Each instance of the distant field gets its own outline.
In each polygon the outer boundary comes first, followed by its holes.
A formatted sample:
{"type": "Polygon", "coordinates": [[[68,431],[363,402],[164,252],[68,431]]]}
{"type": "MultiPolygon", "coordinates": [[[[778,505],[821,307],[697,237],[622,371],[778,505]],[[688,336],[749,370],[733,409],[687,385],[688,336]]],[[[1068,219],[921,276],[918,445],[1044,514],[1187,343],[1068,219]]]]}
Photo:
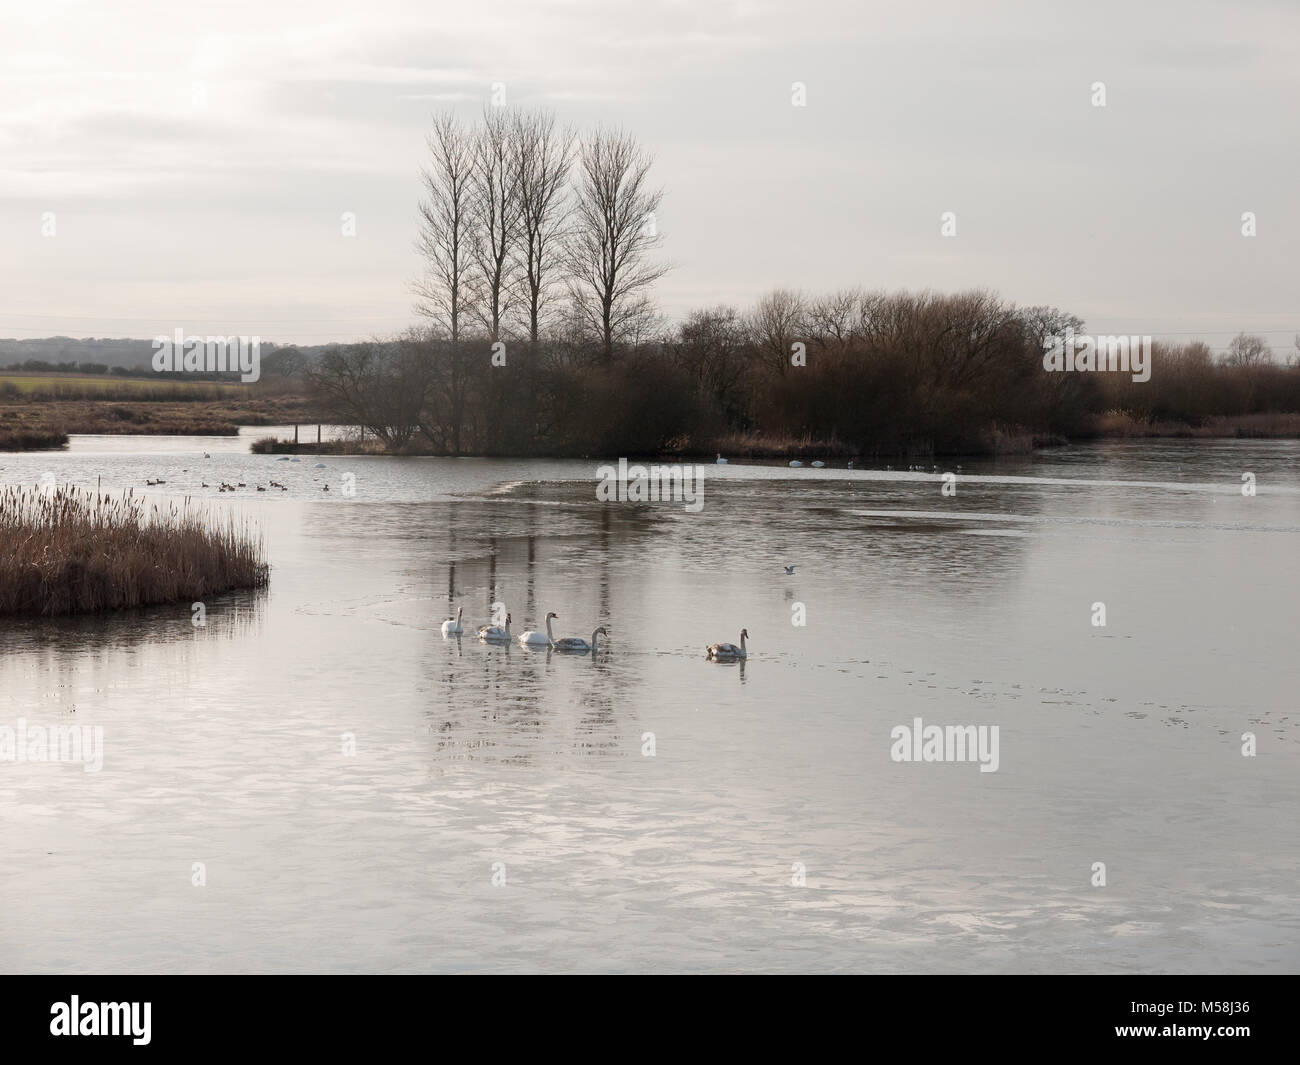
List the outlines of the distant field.
{"type": "Polygon", "coordinates": [[[21,392],[48,392],[62,389],[81,391],[121,391],[130,389],[165,390],[201,388],[209,390],[236,391],[245,386],[235,383],[202,381],[165,380],[103,375],[61,374],[46,374],[8,371],[0,373],[0,389],[9,381],[21,392]]]}

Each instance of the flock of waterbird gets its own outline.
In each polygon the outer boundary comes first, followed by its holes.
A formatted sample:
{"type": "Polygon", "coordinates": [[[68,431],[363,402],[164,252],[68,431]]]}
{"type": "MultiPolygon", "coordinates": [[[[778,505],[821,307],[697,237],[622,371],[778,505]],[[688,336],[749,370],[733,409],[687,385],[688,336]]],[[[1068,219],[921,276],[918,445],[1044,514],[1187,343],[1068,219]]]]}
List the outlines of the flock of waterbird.
{"type": "MultiPolygon", "coordinates": [[[[913,464],[907,467],[908,472],[927,472],[924,465],[913,464]]],[[[825,468],[826,464],[823,460],[814,460],[808,464],[813,468],[820,469],[825,468]]],[[[804,468],[804,463],[799,460],[791,460],[788,464],[789,468],[804,468]]],[[[719,453],[716,460],[716,465],[728,465],[730,461],[719,453]]],[[[851,459],[846,462],[846,468],[851,470],[855,468],[855,461],[851,459]]],[[[929,472],[936,473],[940,472],[940,467],[935,463],[929,472]]],[[[886,465],[885,470],[890,472],[894,469],[892,465],[886,465]]],[[[963,471],[962,465],[957,465],[954,470],[963,471]]]]}
{"type": "MultiPolygon", "coordinates": [[[[512,615],[507,612],[504,625],[487,624],[477,628],[477,637],[483,643],[510,644],[515,638],[523,647],[546,648],[561,653],[594,655],[598,653],[600,637],[610,635],[604,626],[598,626],[592,633],[589,641],[581,637],[554,637],[551,622],[560,618],[555,612],[548,612],[545,617],[545,630],[528,630],[514,637],[511,632],[512,615]]],[[[709,645],[706,649],[706,659],[716,662],[729,662],[747,659],[747,629],[741,629],[739,644],[720,642],[709,645]]],[[[456,617],[443,620],[440,632],[444,638],[458,638],[464,634],[463,607],[457,607],[456,617]]],[[[787,575],[794,575],[795,565],[785,565],[784,570],[787,575]]]]}
{"type": "MultiPolygon", "coordinates": [[[[826,463],[821,460],[814,460],[809,465],[813,468],[821,469],[826,467],[826,463]]],[[[728,465],[730,461],[719,453],[716,460],[716,465],[728,465]]],[[[788,464],[790,468],[802,468],[805,464],[799,460],[791,460],[788,464]]],[[[855,465],[854,460],[849,459],[847,463],[847,469],[853,469],[855,465]]]]}
{"type": "MultiPolygon", "coordinates": [[[[545,647],[560,653],[595,655],[598,651],[600,637],[610,635],[603,625],[594,629],[589,640],[579,637],[554,638],[551,622],[558,619],[557,613],[551,612],[545,616],[545,631],[529,630],[517,635],[518,642],[525,647],[545,647]]],[[[717,642],[706,647],[706,658],[714,663],[747,659],[747,629],[741,629],[739,644],[717,642]]],[[[478,639],[485,643],[511,643],[513,638],[510,629],[512,616],[507,612],[504,626],[489,624],[477,628],[478,639]]],[[[441,623],[441,632],[444,638],[459,637],[464,634],[463,607],[458,607],[455,618],[449,618],[441,623]]],[[[231,484],[222,481],[217,488],[221,493],[248,487],[243,481],[231,484]]],[[[270,479],[269,486],[287,492],[287,485],[270,479]]],[[[146,479],[146,486],[162,485],[167,482],[161,478],[154,480],[146,479]]],[[[787,575],[794,575],[795,565],[785,565],[784,570],[787,575]]],[[[716,464],[727,465],[729,460],[718,454],[716,464]]],[[[817,460],[810,464],[815,468],[824,468],[825,462],[817,460]]],[[[803,463],[795,459],[788,464],[793,468],[801,467],[803,463]]],[[[258,483],[255,490],[263,492],[268,490],[258,483]]],[[[295,458],[282,457],[281,461],[301,461],[295,458]]],[[[201,482],[203,488],[213,487],[205,482],[201,482]]],[[[318,463],[315,468],[324,468],[324,463],[318,463]]],[[[851,459],[847,468],[854,468],[851,459]]],[[[204,453],[204,459],[210,458],[209,453],[204,453]]],[[[330,490],[327,483],[322,490],[330,490]]]]}
{"type": "MultiPolygon", "coordinates": [[[[556,640],[552,631],[552,620],[558,620],[558,615],[551,611],[545,618],[545,632],[533,630],[525,631],[517,636],[518,642],[525,647],[544,647],[561,653],[584,654],[597,654],[600,636],[608,636],[607,630],[601,625],[592,632],[590,641],[580,637],[563,637],[556,640]]],[[[481,626],[476,630],[480,642],[510,644],[514,638],[510,630],[512,615],[507,613],[504,626],[490,624],[481,626]]],[[[463,607],[459,607],[455,618],[449,618],[442,623],[441,632],[444,638],[458,637],[464,634],[463,607]]]]}
{"type": "MultiPolygon", "coordinates": [[[[207,489],[216,487],[219,492],[234,492],[248,487],[246,482],[237,482],[233,484],[222,481],[217,485],[211,485],[206,482],[201,481],[201,487],[207,489]]],[[[271,489],[277,489],[286,493],[289,489],[286,484],[272,479],[268,481],[269,488],[258,483],[254,485],[256,492],[265,492],[271,489]]],[[[167,484],[163,478],[153,479],[146,478],[145,485],[151,487],[167,484]]],[[[298,457],[281,456],[281,461],[301,462],[298,457]]],[[[326,464],[317,462],[315,469],[326,469],[326,464]]],[[[327,492],[330,490],[327,482],[320,490],[327,492]]],[[[211,459],[211,454],[204,452],[203,459],[211,459]]],[[[187,468],[181,472],[189,472],[187,468]]]]}
{"type": "MultiPolygon", "coordinates": [[[[610,635],[603,625],[594,629],[589,640],[579,637],[554,637],[551,621],[558,620],[558,614],[549,611],[545,618],[545,630],[528,630],[514,637],[511,632],[512,615],[507,612],[503,626],[490,624],[481,626],[477,629],[478,640],[485,643],[510,644],[515,638],[523,647],[546,648],[563,654],[598,654],[600,637],[610,635]]],[[[747,658],[747,630],[741,629],[739,645],[722,642],[710,645],[706,650],[706,657],[712,661],[733,661],[747,658]]],[[[441,631],[444,638],[460,637],[465,631],[463,623],[463,607],[458,607],[455,618],[449,618],[442,622],[441,631]]],[[[793,573],[793,567],[786,567],[787,573],[793,573]]]]}

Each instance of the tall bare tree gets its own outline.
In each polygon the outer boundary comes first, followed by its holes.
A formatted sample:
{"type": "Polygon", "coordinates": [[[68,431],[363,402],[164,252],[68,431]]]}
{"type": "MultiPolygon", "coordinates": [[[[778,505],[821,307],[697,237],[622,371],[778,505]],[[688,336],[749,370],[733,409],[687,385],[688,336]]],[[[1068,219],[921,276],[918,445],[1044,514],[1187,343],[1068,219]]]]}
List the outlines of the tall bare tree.
{"type": "Polygon", "coordinates": [[[630,324],[644,320],[650,286],[667,272],[668,265],[652,261],[651,254],[661,243],[655,218],[663,193],[648,183],[652,157],[627,132],[600,128],[581,146],[573,215],[568,244],[569,289],[574,308],[586,326],[599,338],[605,361],[612,360],[615,345],[630,324]]]}
{"type": "Polygon", "coordinates": [[[567,197],[567,181],[573,159],[576,136],[571,128],[556,130],[554,114],[546,111],[517,112],[514,135],[517,147],[520,248],[529,339],[535,345],[539,338],[541,323],[563,265],[561,257],[563,233],[570,209],[567,197]]]}
{"type": "Polygon", "coordinates": [[[520,234],[521,206],[517,125],[503,108],[489,106],[484,109],[482,123],[474,138],[471,188],[473,219],[471,247],[473,286],[476,293],[475,312],[493,342],[499,339],[513,294],[516,244],[520,234]]]}
{"type": "Polygon", "coordinates": [[[425,273],[415,285],[419,313],[435,322],[452,342],[460,340],[468,303],[472,245],[474,156],[472,135],[449,110],[434,117],[434,127],[427,139],[429,161],[421,172],[424,195],[419,206],[421,222],[416,247],[425,264],[425,273]]]}
{"type": "Polygon", "coordinates": [[[459,452],[469,378],[461,338],[469,301],[473,244],[475,151],[473,138],[450,110],[434,117],[434,127],[427,140],[430,160],[421,172],[424,194],[419,209],[421,221],[416,248],[425,262],[425,274],[416,282],[417,310],[432,321],[449,342],[446,353],[445,380],[452,423],[451,432],[453,450],[459,452]]]}

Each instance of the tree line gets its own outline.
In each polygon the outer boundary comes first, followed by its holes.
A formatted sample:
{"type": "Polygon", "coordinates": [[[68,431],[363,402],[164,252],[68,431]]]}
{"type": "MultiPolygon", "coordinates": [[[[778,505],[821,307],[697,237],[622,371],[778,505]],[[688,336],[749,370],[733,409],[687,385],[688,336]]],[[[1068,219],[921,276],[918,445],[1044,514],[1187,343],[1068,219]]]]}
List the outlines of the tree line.
{"type": "Polygon", "coordinates": [[[651,180],[652,156],[626,131],[601,127],[582,135],[547,112],[490,108],[471,126],[447,112],[435,117],[422,179],[417,247],[424,270],[413,286],[422,323],[398,336],[325,349],[306,372],[325,417],[361,426],[390,450],[466,454],[632,455],[738,449],[771,454],[809,447],[853,455],[990,452],[1091,435],[1102,412],[1121,409],[1143,418],[1193,419],[1271,410],[1300,411],[1300,369],[1274,365],[1263,339],[1240,336],[1222,361],[1202,345],[1154,345],[1152,380],[1139,384],[1117,373],[1048,373],[1043,366],[1044,342],[1056,335],[1085,332],[1083,320],[1056,307],[1019,307],[989,292],[887,292],[852,289],[812,296],[780,288],[748,308],[720,306],[695,310],[674,326],[655,314],[652,286],[665,272],[656,217],[664,194],[651,180]]]}

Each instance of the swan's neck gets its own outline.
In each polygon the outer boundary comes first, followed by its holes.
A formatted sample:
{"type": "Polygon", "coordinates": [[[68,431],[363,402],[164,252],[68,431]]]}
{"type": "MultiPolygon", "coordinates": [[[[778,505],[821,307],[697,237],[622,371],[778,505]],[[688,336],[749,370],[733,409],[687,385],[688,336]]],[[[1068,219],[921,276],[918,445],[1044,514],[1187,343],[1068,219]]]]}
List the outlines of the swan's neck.
{"type": "Polygon", "coordinates": [[[592,632],[591,643],[592,652],[594,653],[598,645],[599,632],[597,630],[592,632]]]}
{"type": "Polygon", "coordinates": [[[743,655],[746,651],[746,635],[742,632],[740,639],[740,648],[743,655]]]}
{"type": "Polygon", "coordinates": [[[552,629],[552,619],[548,616],[546,620],[546,628],[548,643],[553,642],[552,629]]]}

